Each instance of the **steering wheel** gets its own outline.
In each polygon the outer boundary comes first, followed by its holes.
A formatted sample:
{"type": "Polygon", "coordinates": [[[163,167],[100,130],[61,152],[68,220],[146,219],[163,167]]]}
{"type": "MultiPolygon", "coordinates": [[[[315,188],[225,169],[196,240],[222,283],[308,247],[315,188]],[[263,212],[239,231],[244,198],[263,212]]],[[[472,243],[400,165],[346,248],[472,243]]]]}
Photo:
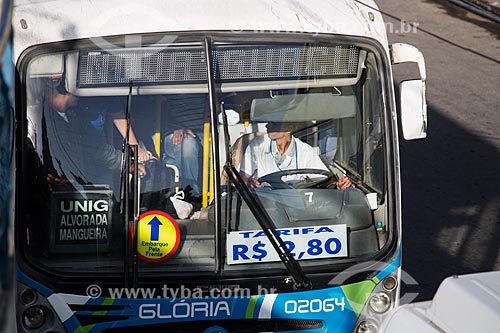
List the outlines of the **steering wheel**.
{"type": "Polygon", "coordinates": [[[333,173],[327,170],[317,169],[292,169],[288,170],[284,170],[278,171],[261,177],[257,180],[261,183],[269,183],[272,189],[306,188],[313,187],[326,183],[330,182],[335,176],[333,173]],[[289,182],[285,182],[282,178],[286,176],[297,175],[310,175],[312,174],[321,176],[325,176],[318,179],[312,179],[306,176],[302,179],[294,180],[289,182]]]}

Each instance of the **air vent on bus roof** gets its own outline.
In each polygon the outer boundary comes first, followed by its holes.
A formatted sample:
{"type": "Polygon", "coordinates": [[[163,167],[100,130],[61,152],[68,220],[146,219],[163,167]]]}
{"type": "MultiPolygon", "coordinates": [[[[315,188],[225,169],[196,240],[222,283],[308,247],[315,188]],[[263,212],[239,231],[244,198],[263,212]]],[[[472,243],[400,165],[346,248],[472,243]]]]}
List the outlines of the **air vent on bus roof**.
{"type": "MultiPolygon", "coordinates": [[[[219,82],[231,82],[263,80],[268,81],[300,79],[345,78],[356,77],[358,70],[359,48],[354,46],[334,45],[261,44],[240,46],[224,45],[214,48],[214,57],[215,79],[219,82]]],[[[104,50],[84,50],[79,53],[77,88],[83,88],[127,86],[131,80],[135,86],[203,83],[207,78],[204,50],[200,47],[170,47],[166,48],[147,48],[104,50]]]]}

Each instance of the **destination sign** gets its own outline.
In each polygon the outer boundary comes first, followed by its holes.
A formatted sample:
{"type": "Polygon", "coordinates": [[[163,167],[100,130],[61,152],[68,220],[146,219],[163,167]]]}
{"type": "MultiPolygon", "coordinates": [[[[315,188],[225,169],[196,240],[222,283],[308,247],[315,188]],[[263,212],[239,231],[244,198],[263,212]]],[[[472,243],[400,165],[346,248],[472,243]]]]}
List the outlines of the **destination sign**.
{"type": "Polygon", "coordinates": [[[95,246],[100,244],[99,251],[106,251],[109,246],[110,236],[111,216],[112,202],[110,193],[106,191],[98,191],[94,192],[70,192],[52,193],[52,207],[51,230],[52,250],[57,252],[72,253],[78,253],[96,250],[95,246]]]}

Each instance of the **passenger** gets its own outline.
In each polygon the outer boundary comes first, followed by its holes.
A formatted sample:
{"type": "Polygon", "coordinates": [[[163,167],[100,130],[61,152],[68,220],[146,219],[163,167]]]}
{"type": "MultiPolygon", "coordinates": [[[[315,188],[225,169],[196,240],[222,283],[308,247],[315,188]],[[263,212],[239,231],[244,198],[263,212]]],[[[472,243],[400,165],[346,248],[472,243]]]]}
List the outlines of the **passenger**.
{"type": "MultiPolygon", "coordinates": [[[[127,122],[124,113],[122,112],[123,107],[116,97],[111,97],[109,98],[94,98],[88,99],[83,104],[80,100],[79,107],[79,112],[81,117],[92,125],[97,135],[105,139],[104,130],[106,121],[111,120],[116,128],[123,138],[125,138],[127,129],[127,122]]],[[[132,127],[129,127],[129,144],[134,145],[138,145],[138,154],[139,162],[142,163],[147,161],[153,158],[153,154],[140,146],[132,127]]],[[[53,83],[60,94],[68,94],[60,79],[53,83]]]]}
{"type": "Polygon", "coordinates": [[[78,101],[77,97],[67,92],[63,88],[48,86],[46,94],[47,98],[44,115],[47,132],[47,142],[50,149],[50,156],[43,159],[49,162],[54,161],[48,176],[49,180],[56,182],[63,179],[71,181],[76,180],[81,183],[88,184],[96,184],[111,183],[110,179],[105,177],[110,173],[104,170],[120,170],[122,154],[112,146],[102,141],[93,131],[89,124],[79,118],[75,110],[78,101]]]}
{"type": "MultiPolygon", "coordinates": [[[[267,131],[267,135],[257,136],[249,145],[246,149],[240,165],[240,174],[250,187],[263,187],[259,179],[266,175],[285,170],[302,169],[315,169],[329,171],[329,170],[314,151],[312,147],[293,136],[292,132],[295,126],[289,123],[270,122],[266,125],[267,131]]],[[[336,187],[342,190],[348,187],[354,187],[353,183],[348,177],[344,176],[337,181],[336,187]]]]}
{"type": "MultiPolygon", "coordinates": [[[[125,138],[126,134],[127,126],[127,122],[124,116],[123,112],[117,111],[119,112],[108,111],[107,113],[103,112],[98,113],[95,119],[91,121],[92,125],[99,131],[104,127],[104,123],[105,123],[109,117],[123,138],[125,138]]],[[[153,154],[149,151],[141,147],[135,135],[134,131],[131,126],[129,129],[129,145],[138,145],[138,158],[140,163],[145,162],[153,158],[153,154]]]]}
{"type": "MultiPolygon", "coordinates": [[[[103,138],[96,135],[94,130],[88,122],[83,119],[77,110],[78,98],[71,94],[55,87],[48,87],[46,94],[47,98],[44,109],[45,126],[47,135],[45,139],[49,149],[44,149],[44,160],[49,170],[47,178],[49,185],[53,185],[76,182],[80,184],[110,184],[115,190],[121,187],[115,180],[120,177],[113,177],[121,173],[122,152],[105,142],[103,138]]],[[[172,179],[165,174],[169,170],[161,168],[160,161],[154,163],[148,163],[148,168],[141,162],[137,163],[139,177],[145,178],[141,185],[141,192],[152,192],[173,188],[172,179]]]]}
{"type": "Polygon", "coordinates": [[[166,131],[164,131],[162,161],[163,163],[172,164],[178,167],[182,185],[185,188],[189,186],[193,189],[191,195],[197,197],[201,195],[200,185],[202,162],[203,127],[205,114],[208,106],[207,96],[203,94],[186,94],[182,95],[173,95],[167,96],[164,105],[166,111],[167,117],[166,131]]]}

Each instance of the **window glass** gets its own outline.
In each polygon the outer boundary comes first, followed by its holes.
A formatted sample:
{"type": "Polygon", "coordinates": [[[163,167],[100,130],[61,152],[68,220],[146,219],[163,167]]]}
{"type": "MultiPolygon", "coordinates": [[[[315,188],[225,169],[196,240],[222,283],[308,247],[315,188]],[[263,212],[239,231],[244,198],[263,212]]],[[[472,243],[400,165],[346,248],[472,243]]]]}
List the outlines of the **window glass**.
{"type": "Polygon", "coordinates": [[[210,74],[215,86],[215,95],[210,96],[203,43],[184,42],[115,50],[87,49],[41,55],[31,59],[26,71],[26,132],[24,137],[21,196],[26,203],[21,215],[23,254],[37,267],[58,272],[124,273],[134,264],[133,255],[137,250],[139,278],[149,278],[152,273],[173,274],[196,272],[212,273],[220,269],[223,274],[255,267],[282,268],[283,264],[262,227],[266,218],[302,266],[320,266],[374,255],[386,241],[380,239],[374,219],[386,221],[385,206],[369,207],[366,193],[377,192],[379,200],[385,196],[384,126],[382,92],[376,57],[372,52],[353,45],[302,43],[215,43],[213,50],[214,71],[210,74]],[[212,138],[211,122],[217,123],[218,138],[212,138]],[[244,196],[249,193],[256,203],[251,203],[244,196]],[[220,171],[220,183],[216,183],[215,173],[220,171]],[[221,209],[221,218],[216,220],[217,208],[221,209]],[[235,174],[226,171],[234,167],[235,174]],[[218,258],[217,246],[222,249],[218,258]],[[214,234],[220,227],[221,235],[214,234]]]}

